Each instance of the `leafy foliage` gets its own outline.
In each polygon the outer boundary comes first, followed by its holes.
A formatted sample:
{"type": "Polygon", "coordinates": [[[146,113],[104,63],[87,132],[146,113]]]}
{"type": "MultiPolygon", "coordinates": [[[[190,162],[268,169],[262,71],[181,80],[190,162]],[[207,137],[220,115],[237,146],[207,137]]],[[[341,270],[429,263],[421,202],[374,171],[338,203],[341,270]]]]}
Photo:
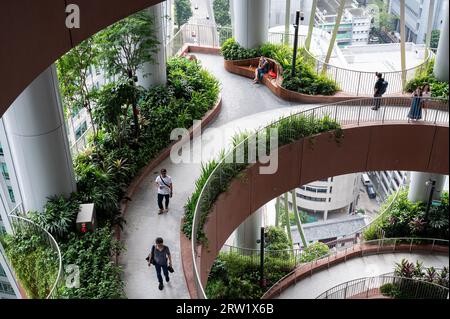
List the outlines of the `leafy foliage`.
{"type": "Polygon", "coordinates": [[[190,18],[193,15],[190,1],[188,0],[176,0],[174,1],[175,7],[175,20],[179,29],[183,24],[187,23],[190,18]]]}
{"type": "Polygon", "coordinates": [[[234,39],[228,39],[222,47],[222,54],[226,60],[237,60],[248,59],[263,56],[277,61],[284,69],[282,87],[288,90],[310,95],[334,95],[339,89],[337,83],[323,75],[319,75],[315,72],[313,67],[314,63],[313,59],[302,48],[298,50],[296,64],[296,75],[292,78],[291,67],[293,56],[293,49],[285,45],[266,43],[256,49],[245,49],[238,44],[234,39]]]}
{"type": "Polygon", "coordinates": [[[329,247],[325,244],[321,242],[317,242],[312,244],[311,244],[306,248],[302,251],[302,253],[300,257],[300,262],[304,263],[312,261],[317,259],[328,254],[329,252],[329,247]]]}
{"type": "Polygon", "coordinates": [[[218,25],[223,26],[231,26],[230,4],[230,0],[214,0],[213,4],[213,8],[215,20],[218,25]]]}
{"type": "Polygon", "coordinates": [[[417,87],[421,87],[426,83],[430,84],[431,93],[431,97],[448,99],[449,95],[449,86],[448,82],[441,82],[436,79],[434,75],[434,70],[433,72],[435,60],[434,60],[429,61],[428,65],[422,70],[418,70],[416,76],[407,83],[405,89],[406,91],[412,93],[417,87]]]}
{"type": "Polygon", "coordinates": [[[98,44],[100,48],[99,60],[101,64],[108,74],[112,76],[119,75],[125,78],[132,78],[136,76],[136,72],[145,62],[154,63],[153,56],[157,51],[157,46],[158,42],[152,31],[153,27],[153,22],[148,12],[144,10],[119,21],[97,34],[95,40],[98,44]]]}
{"type": "Polygon", "coordinates": [[[25,225],[21,225],[16,231],[14,235],[8,235],[2,240],[5,247],[7,257],[10,261],[13,268],[21,285],[26,291],[28,298],[35,299],[43,299],[47,297],[56,280],[58,272],[58,256],[54,250],[48,245],[44,237],[25,225]]]}
{"type": "Polygon", "coordinates": [[[95,233],[78,234],[72,233],[67,242],[62,245],[63,257],[65,264],[73,264],[80,267],[80,288],[70,288],[62,287],[60,291],[61,298],[78,299],[110,299],[125,298],[124,285],[120,277],[122,269],[111,260],[112,255],[119,252],[122,248],[117,241],[114,240],[109,225],[104,227],[97,229],[95,233]]]}
{"type": "Polygon", "coordinates": [[[28,217],[34,222],[46,230],[58,240],[64,239],[68,234],[74,230],[75,222],[79,209],[80,202],[77,199],[67,200],[62,196],[56,196],[49,199],[42,213],[36,212],[29,213],[28,217]]]}
{"type": "MultiPolygon", "coordinates": [[[[381,217],[365,230],[363,235],[366,240],[371,240],[379,238],[379,229],[385,230],[385,238],[414,237],[448,239],[449,235],[449,213],[448,192],[443,192],[441,199],[441,205],[437,206],[432,206],[428,215],[428,222],[425,218],[425,213],[426,207],[425,203],[419,202],[415,203],[408,201],[408,189],[400,191],[396,200],[384,213],[381,217]]],[[[395,195],[391,195],[387,202],[390,203],[393,199],[395,195]]]]}

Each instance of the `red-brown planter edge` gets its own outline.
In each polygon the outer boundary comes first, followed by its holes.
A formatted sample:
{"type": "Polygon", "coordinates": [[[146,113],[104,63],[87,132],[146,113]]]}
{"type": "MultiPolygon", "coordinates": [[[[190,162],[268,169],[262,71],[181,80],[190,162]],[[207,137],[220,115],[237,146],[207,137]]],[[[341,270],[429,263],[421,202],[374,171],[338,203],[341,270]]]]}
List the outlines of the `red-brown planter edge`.
{"type": "Polygon", "coordinates": [[[430,251],[448,255],[449,253],[449,246],[431,245],[422,245],[398,244],[393,251],[393,245],[384,246],[380,252],[378,245],[369,245],[359,244],[352,250],[339,256],[335,256],[329,263],[327,258],[324,258],[314,263],[312,267],[308,264],[297,267],[291,274],[286,277],[275,286],[274,286],[266,292],[263,299],[270,299],[280,294],[294,284],[320,270],[327,268],[331,265],[335,265],[352,258],[361,257],[365,257],[364,253],[370,253],[370,252],[378,254],[387,253],[403,252],[407,251],[411,252],[430,251]]]}
{"type": "MultiPolygon", "coordinates": [[[[175,141],[167,147],[155,158],[143,168],[141,169],[140,173],[136,176],[128,187],[127,191],[125,195],[127,197],[132,198],[140,185],[147,176],[164,160],[169,157],[171,149],[178,141],[175,141]]],[[[222,105],[222,98],[221,93],[215,106],[210,110],[206,113],[202,119],[202,129],[206,128],[217,116],[220,113],[222,105]]],[[[126,214],[128,206],[128,200],[122,200],[120,204],[121,216],[123,219],[126,214]]],[[[114,229],[114,234],[117,240],[120,240],[121,236],[121,228],[117,224],[114,229]]],[[[192,138],[193,134],[193,127],[189,128],[190,138],[192,138]]],[[[115,261],[118,265],[118,259],[119,255],[115,255],[115,261]]]]}
{"type": "MultiPolygon", "coordinates": [[[[350,95],[340,91],[331,96],[321,95],[309,95],[291,91],[281,87],[282,78],[277,71],[277,78],[273,80],[266,74],[263,80],[263,84],[269,88],[273,94],[286,101],[303,103],[316,104],[327,104],[359,99],[366,98],[370,98],[370,96],[360,96],[350,95]]],[[[246,66],[254,66],[258,65],[259,58],[250,58],[252,59],[236,60],[224,60],[224,67],[228,72],[249,78],[254,78],[254,72],[246,66]]],[[[272,62],[275,63],[278,69],[282,70],[280,64],[274,60],[268,59],[272,62]]],[[[404,96],[402,95],[394,95],[397,96],[404,96]]]]}

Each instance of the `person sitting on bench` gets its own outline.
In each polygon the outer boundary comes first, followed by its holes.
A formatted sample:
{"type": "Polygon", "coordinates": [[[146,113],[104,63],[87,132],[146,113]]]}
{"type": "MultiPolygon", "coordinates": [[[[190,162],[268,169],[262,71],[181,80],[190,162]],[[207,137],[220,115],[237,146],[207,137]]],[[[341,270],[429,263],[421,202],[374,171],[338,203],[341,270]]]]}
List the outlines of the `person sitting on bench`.
{"type": "Polygon", "coordinates": [[[259,83],[262,81],[263,77],[269,70],[270,65],[268,60],[264,57],[261,57],[259,61],[259,64],[256,70],[255,71],[255,77],[253,81],[253,83],[259,83]]]}

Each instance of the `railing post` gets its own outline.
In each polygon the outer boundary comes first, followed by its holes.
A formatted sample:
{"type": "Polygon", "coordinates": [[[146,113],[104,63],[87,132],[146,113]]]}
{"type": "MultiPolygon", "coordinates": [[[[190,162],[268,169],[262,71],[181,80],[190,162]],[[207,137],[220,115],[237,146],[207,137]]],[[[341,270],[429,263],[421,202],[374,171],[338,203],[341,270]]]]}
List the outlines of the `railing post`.
{"type": "Polygon", "coordinates": [[[433,252],[435,244],[435,239],[433,239],[432,248],[431,247],[431,252],[433,252]]]}
{"type": "Polygon", "coordinates": [[[348,287],[348,283],[347,281],[346,286],[344,292],[344,299],[347,299],[347,291],[348,287]]]}
{"type": "Polygon", "coordinates": [[[394,243],[393,251],[395,251],[396,245],[397,238],[396,240],[395,238],[394,243]]]}
{"type": "MultiPolygon", "coordinates": [[[[359,72],[358,84],[357,89],[357,96],[359,96],[360,87],[361,83],[361,77],[362,73],[360,72],[359,72]]],[[[358,123],[359,125],[359,121],[358,119],[358,123]]]]}
{"type": "Polygon", "coordinates": [[[410,246],[409,250],[411,253],[412,249],[413,240],[411,237],[410,242],[411,240],[410,245],[410,246]]]}

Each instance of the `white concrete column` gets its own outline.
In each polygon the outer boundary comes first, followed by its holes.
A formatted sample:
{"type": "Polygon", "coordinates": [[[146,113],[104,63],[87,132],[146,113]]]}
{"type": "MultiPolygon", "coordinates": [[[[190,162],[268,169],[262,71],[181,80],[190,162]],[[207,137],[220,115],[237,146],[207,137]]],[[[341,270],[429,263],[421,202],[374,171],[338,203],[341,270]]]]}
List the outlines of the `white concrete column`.
{"type": "Polygon", "coordinates": [[[56,195],[69,195],[76,190],[76,186],[61,101],[59,92],[56,68],[53,64],[37,77],[21,94],[14,102],[3,116],[3,120],[8,141],[17,176],[18,183],[25,211],[42,211],[48,197],[56,195]]]}
{"type": "Polygon", "coordinates": [[[328,217],[328,210],[325,210],[324,213],[324,221],[327,221],[328,217]]]}
{"type": "Polygon", "coordinates": [[[260,238],[260,231],[262,224],[262,218],[264,206],[255,212],[251,215],[238,227],[236,231],[235,244],[238,247],[250,249],[258,249],[260,245],[256,243],[260,238]]]}
{"type": "Polygon", "coordinates": [[[167,81],[166,68],[166,54],[165,47],[166,37],[164,17],[163,3],[159,3],[147,9],[153,22],[153,31],[156,38],[159,43],[157,46],[157,53],[153,55],[154,63],[145,63],[140,71],[138,71],[138,84],[147,89],[154,85],[165,85],[167,81]]]}
{"type": "Polygon", "coordinates": [[[431,191],[431,186],[426,185],[426,182],[431,179],[436,181],[435,189],[433,199],[439,199],[446,180],[446,176],[444,175],[428,173],[420,172],[411,172],[411,180],[409,188],[408,199],[411,201],[416,202],[418,201],[427,202],[431,191]]]}
{"type": "Polygon", "coordinates": [[[234,24],[235,38],[238,43],[245,48],[255,48],[268,41],[269,15],[269,0],[233,0],[232,12],[234,24]]]}
{"type": "Polygon", "coordinates": [[[438,48],[435,61],[434,70],[434,74],[436,78],[440,81],[444,81],[449,82],[449,1],[445,1],[444,8],[446,14],[444,14],[444,20],[442,26],[438,48]]]}

